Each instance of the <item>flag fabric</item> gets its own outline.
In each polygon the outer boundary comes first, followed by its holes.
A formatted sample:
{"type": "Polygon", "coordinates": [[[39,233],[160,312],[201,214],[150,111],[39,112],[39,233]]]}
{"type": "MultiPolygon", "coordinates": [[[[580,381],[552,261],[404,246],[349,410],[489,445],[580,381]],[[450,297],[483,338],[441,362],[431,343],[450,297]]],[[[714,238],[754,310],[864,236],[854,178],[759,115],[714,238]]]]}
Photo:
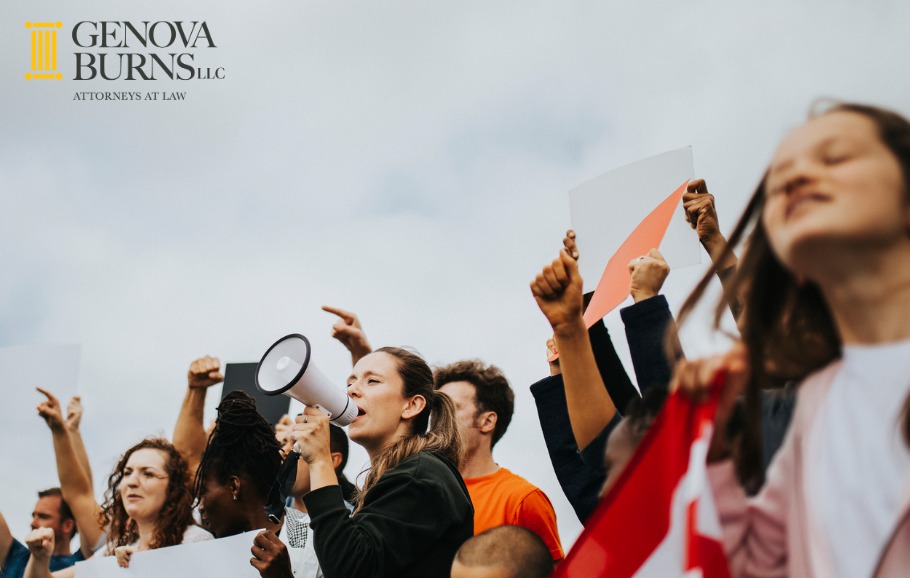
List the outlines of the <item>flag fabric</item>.
{"type": "Polygon", "coordinates": [[[623,473],[592,515],[575,545],[553,574],[553,578],[609,578],[642,577],[729,578],[729,571],[722,545],[722,535],[713,498],[707,479],[706,460],[720,388],[716,386],[710,400],[703,403],[694,402],[678,391],[671,394],[623,473]]]}

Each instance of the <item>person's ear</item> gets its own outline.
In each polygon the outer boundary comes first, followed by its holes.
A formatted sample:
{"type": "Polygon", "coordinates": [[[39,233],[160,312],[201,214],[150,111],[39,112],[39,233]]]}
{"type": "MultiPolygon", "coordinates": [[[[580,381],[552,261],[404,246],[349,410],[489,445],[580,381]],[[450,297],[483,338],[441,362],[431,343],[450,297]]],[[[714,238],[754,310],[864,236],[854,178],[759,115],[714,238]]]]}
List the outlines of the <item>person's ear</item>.
{"type": "Polygon", "coordinates": [[[237,476],[229,476],[227,486],[229,491],[232,495],[235,501],[241,498],[240,497],[242,486],[241,479],[237,476]]]}
{"type": "Polygon", "coordinates": [[[61,526],[62,532],[65,535],[72,537],[75,529],[75,519],[68,519],[63,522],[61,526]]]}
{"type": "Polygon", "coordinates": [[[342,462],[343,458],[342,454],[339,452],[333,452],[330,454],[332,461],[333,469],[337,471],[340,466],[342,462]]]}
{"type": "Polygon", "coordinates": [[[491,410],[480,414],[479,427],[478,425],[480,431],[485,434],[493,432],[495,429],[498,418],[497,414],[491,410]]]}
{"type": "Polygon", "coordinates": [[[421,395],[415,395],[408,399],[406,404],[404,407],[401,415],[402,419],[410,419],[418,415],[423,411],[427,404],[426,398],[421,395]]]}

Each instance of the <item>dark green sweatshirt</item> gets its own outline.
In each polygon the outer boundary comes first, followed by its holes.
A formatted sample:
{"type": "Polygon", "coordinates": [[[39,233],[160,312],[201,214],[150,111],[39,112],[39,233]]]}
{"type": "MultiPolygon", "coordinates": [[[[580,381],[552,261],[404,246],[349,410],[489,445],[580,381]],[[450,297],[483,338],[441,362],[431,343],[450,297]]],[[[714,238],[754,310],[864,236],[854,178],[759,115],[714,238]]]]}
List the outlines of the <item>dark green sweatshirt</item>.
{"type": "Polygon", "coordinates": [[[328,486],[310,492],[303,498],[310,516],[316,555],[326,578],[448,578],[454,555],[463,542],[473,535],[473,508],[468,492],[458,471],[448,460],[434,453],[422,452],[405,459],[395,468],[385,473],[366,495],[363,507],[351,517],[345,506],[339,486],[328,486]]]}

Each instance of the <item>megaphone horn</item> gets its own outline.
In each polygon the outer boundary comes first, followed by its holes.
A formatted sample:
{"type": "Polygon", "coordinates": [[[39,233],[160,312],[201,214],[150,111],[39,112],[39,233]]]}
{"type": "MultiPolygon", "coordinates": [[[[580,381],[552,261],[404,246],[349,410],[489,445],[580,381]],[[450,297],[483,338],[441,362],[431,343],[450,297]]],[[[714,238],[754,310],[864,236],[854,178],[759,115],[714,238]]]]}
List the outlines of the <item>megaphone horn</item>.
{"type": "Polygon", "coordinates": [[[331,422],[340,426],[347,426],[357,417],[358,409],[344,389],[331,383],[311,361],[311,345],[307,338],[300,334],[290,334],[275,342],[264,354],[256,370],[255,381],[257,388],[268,396],[282,394],[296,399],[307,406],[320,408],[328,414],[331,422]]]}

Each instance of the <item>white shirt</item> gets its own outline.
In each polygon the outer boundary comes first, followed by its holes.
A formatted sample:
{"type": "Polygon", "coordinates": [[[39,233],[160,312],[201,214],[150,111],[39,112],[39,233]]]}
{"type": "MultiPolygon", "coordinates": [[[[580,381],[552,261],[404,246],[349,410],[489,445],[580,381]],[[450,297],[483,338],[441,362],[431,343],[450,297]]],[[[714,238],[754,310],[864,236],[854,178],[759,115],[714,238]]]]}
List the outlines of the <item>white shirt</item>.
{"type": "Polygon", "coordinates": [[[820,416],[810,432],[810,487],[819,489],[810,495],[810,514],[825,533],[833,566],[838,576],[853,578],[871,576],[883,549],[896,527],[905,489],[910,478],[910,452],[902,435],[903,409],[910,393],[910,340],[883,345],[843,347],[843,365],[835,377],[820,416]]]}
{"type": "Polygon", "coordinates": [[[284,523],[279,534],[279,538],[286,546],[290,557],[292,570],[295,578],[322,578],[323,575],[317,559],[314,547],[313,532],[309,525],[310,520],[308,514],[292,508],[286,508],[284,523]]]}
{"type": "MultiPolygon", "coordinates": [[[[193,524],[189,524],[184,532],[181,544],[185,544],[215,539],[211,533],[197,525],[193,524]]],[[[131,547],[139,548],[139,540],[136,540],[134,543],[130,544],[131,547]]],[[[113,555],[113,551],[109,549],[104,555],[109,556],[113,555]]],[[[99,548],[94,551],[97,552],[103,544],[99,543],[99,548]]],[[[106,532],[102,537],[106,540],[106,532]]]]}
{"type": "Polygon", "coordinates": [[[182,544],[185,544],[215,539],[211,533],[197,525],[189,525],[184,533],[182,544]]]}

